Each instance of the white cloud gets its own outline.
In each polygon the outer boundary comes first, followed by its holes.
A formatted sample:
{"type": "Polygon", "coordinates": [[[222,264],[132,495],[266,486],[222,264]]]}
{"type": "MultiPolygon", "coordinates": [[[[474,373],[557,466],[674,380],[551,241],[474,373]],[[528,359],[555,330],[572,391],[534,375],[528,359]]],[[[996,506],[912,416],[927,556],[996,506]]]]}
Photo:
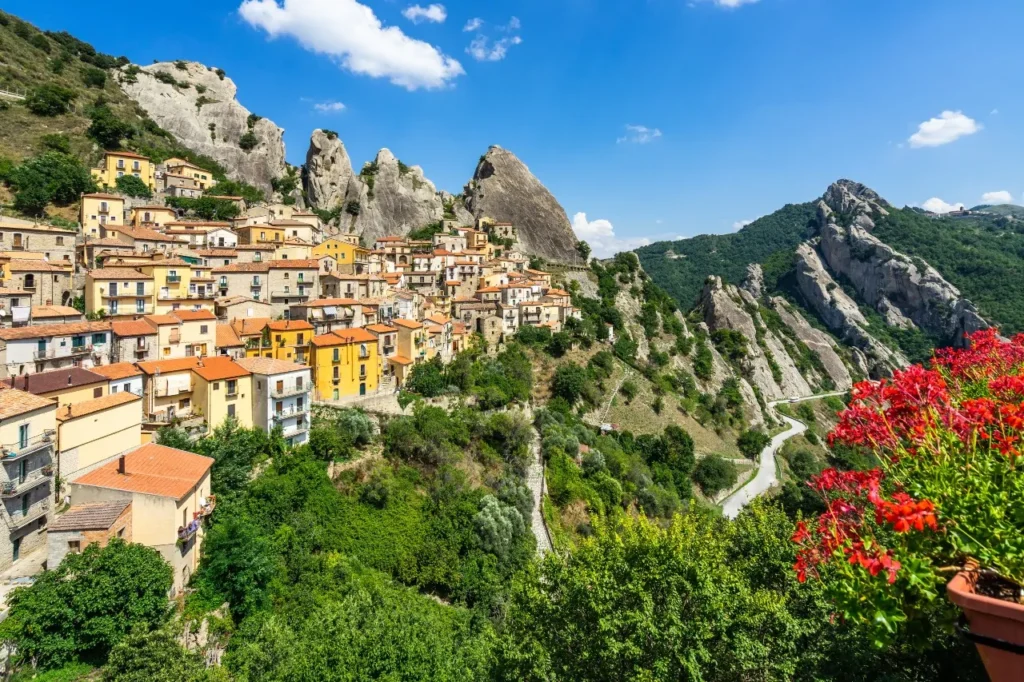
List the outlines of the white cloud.
{"type": "Polygon", "coordinates": [[[982,195],[981,203],[986,204],[1008,204],[1013,203],[1013,195],[1008,191],[1002,190],[1004,191],[997,191],[987,192],[982,195]]]}
{"type": "Polygon", "coordinates": [[[976,133],[982,129],[982,125],[959,111],[947,111],[942,112],[938,117],[930,119],[920,124],[917,132],[910,137],[908,141],[913,148],[941,146],[952,142],[962,137],[976,133]]]}
{"type": "Polygon", "coordinates": [[[716,6],[729,9],[735,9],[747,4],[755,4],[760,0],[713,0],[716,6]]]}
{"type": "MultiPolygon", "coordinates": [[[[517,35],[509,35],[493,41],[486,35],[478,34],[466,49],[467,53],[478,61],[500,61],[506,57],[509,47],[523,43],[521,37],[517,35]]],[[[521,21],[513,15],[507,25],[496,26],[496,30],[502,33],[511,34],[521,28],[521,21]]],[[[484,23],[481,19],[475,18],[465,24],[464,31],[474,31],[480,28],[484,23]]]]}
{"type": "Polygon", "coordinates": [[[292,36],[306,49],[338,60],[343,68],[359,74],[388,79],[394,84],[409,89],[444,87],[457,77],[465,73],[459,62],[428,43],[411,38],[394,26],[384,26],[371,9],[355,0],[280,0],[244,0],[238,9],[242,18],[254,27],[265,30],[272,39],[281,36],[292,36]]]}
{"type": "Polygon", "coordinates": [[[319,112],[324,113],[338,113],[342,111],[346,108],[343,103],[335,101],[330,101],[328,102],[314,103],[314,109],[319,112]]]}
{"type": "Polygon", "coordinates": [[[590,246],[594,257],[601,258],[607,258],[619,252],[631,250],[649,244],[650,240],[646,238],[637,238],[621,239],[615,236],[613,225],[605,219],[588,220],[585,212],[578,212],[573,217],[572,226],[577,238],[586,241],[590,246]]]}
{"type": "Polygon", "coordinates": [[[747,219],[735,221],[732,225],[733,230],[737,231],[750,224],[755,221],[747,219]]]}
{"type": "Polygon", "coordinates": [[[921,207],[926,210],[934,213],[941,214],[947,213],[964,209],[965,207],[963,203],[956,203],[950,204],[937,197],[933,197],[922,203],[921,207]]]}
{"type": "Polygon", "coordinates": [[[647,144],[663,136],[659,128],[651,128],[641,125],[634,125],[628,124],[624,126],[628,134],[617,139],[617,143],[626,143],[647,144]]]}
{"type": "Polygon", "coordinates": [[[440,4],[432,4],[427,7],[423,7],[417,4],[407,7],[402,13],[405,18],[417,24],[425,21],[437,23],[441,23],[445,21],[447,17],[447,13],[445,7],[440,4]]]}
{"type": "Polygon", "coordinates": [[[511,36],[497,40],[492,43],[487,36],[478,35],[470,44],[465,51],[478,61],[499,61],[505,58],[509,47],[523,42],[519,36],[511,36]]]}
{"type": "Polygon", "coordinates": [[[997,108],[995,109],[993,109],[990,113],[990,115],[998,115],[999,113],[999,109],[997,108]]]}

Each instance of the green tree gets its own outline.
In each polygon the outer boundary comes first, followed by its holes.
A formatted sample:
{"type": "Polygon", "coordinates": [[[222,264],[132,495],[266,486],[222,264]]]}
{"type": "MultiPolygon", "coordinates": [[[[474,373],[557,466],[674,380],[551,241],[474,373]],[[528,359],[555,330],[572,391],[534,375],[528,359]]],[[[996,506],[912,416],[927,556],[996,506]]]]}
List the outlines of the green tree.
{"type": "Polygon", "coordinates": [[[106,85],[107,76],[106,72],[101,69],[93,67],[86,67],[81,70],[80,74],[83,82],[87,87],[102,89],[106,85]]]}
{"type": "Polygon", "coordinates": [[[59,152],[51,151],[28,160],[11,170],[9,181],[15,191],[15,205],[18,210],[35,215],[40,215],[47,204],[67,205],[78,201],[80,194],[93,191],[95,186],[88,169],[81,164],[76,157],[59,152]]]}
{"type": "Polygon", "coordinates": [[[196,578],[197,583],[214,589],[222,598],[228,601],[232,614],[240,619],[264,609],[269,605],[271,581],[276,574],[275,554],[270,540],[252,518],[245,514],[241,509],[234,507],[209,529],[204,539],[204,558],[196,578]]]}
{"type": "Polygon", "coordinates": [[[76,94],[73,90],[54,84],[47,83],[33,88],[25,99],[25,103],[29,110],[36,115],[52,117],[68,112],[76,94]]]}
{"type": "Polygon", "coordinates": [[[755,429],[749,429],[740,434],[737,440],[737,445],[743,455],[751,459],[756,459],[764,448],[771,442],[771,438],[762,431],[755,429]]]}
{"type": "Polygon", "coordinates": [[[256,147],[259,142],[259,140],[255,134],[252,131],[248,131],[239,138],[238,146],[245,151],[250,151],[256,147]]]}
{"type": "Polygon", "coordinates": [[[140,198],[152,198],[152,192],[146,183],[141,179],[133,175],[124,175],[116,179],[116,187],[119,192],[128,196],[140,198]]]}
{"type": "Polygon", "coordinates": [[[326,461],[344,461],[351,458],[353,451],[352,439],[332,425],[327,427],[315,426],[310,432],[308,445],[316,459],[326,461]]]}
{"type": "Polygon", "coordinates": [[[55,151],[67,154],[71,154],[71,147],[70,140],[67,135],[60,133],[53,133],[49,134],[45,134],[40,137],[40,144],[44,151],[55,151]]]}
{"type": "Polygon", "coordinates": [[[737,468],[734,463],[717,454],[712,454],[704,457],[697,462],[693,472],[693,479],[701,488],[705,495],[711,497],[721,491],[729,488],[735,484],[738,478],[737,468]]]}
{"type": "Polygon", "coordinates": [[[162,628],[151,631],[140,630],[127,635],[111,650],[109,658],[102,670],[103,682],[201,682],[207,679],[205,665],[201,655],[184,649],[178,642],[173,632],[162,628]]]}
{"type": "Polygon", "coordinates": [[[501,559],[506,559],[517,541],[525,531],[525,525],[523,517],[515,507],[504,504],[492,495],[487,495],[480,500],[480,510],[474,518],[474,523],[480,543],[483,549],[496,555],[501,559]]]}
{"type": "Polygon", "coordinates": [[[90,545],[80,554],[68,554],[59,566],[40,574],[33,585],[15,590],[9,597],[10,612],[7,619],[0,624],[0,640],[12,642],[16,645],[15,660],[20,663],[32,661],[44,668],[57,667],[76,660],[102,662],[112,647],[137,627],[149,629],[164,623],[169,613],[167,594],[172,584],[172,569],[158,552],[146,547],[113,539],[108,546],[90,545]]]}
{"type": "Polygon", "coordinates": [[[187,432],[181,428],[173,427],[161,427],[156,433],[155,443],[180,450],[190,451],[195,447],[187,432]]]}
{"type": "Polygon", "coordinates": [[[415,393],[428,398],[439,396],[443,393],[447,385],[444,376],[444,369],[439,355],[427,362],[415,365],[405,385],[405,390],[415,393]]]}
{"type": "Polygon", "coordinates": [[[569,362],[559,366],[553,376],[551,386],[552,394],[565,400],[571,405],[575,404],[583,394],[586,388],[589,378],[586,370],[575,363],[569,362]]]}
{"type": "Polygon", "coordinates": [[[577,244],[576,248],[577,252],[584,262],[588,261],[591,254],[591,249],[588,243],[582,240],[580,240],[577,244]]]}
{"type": "Polygon", "coordinates": [[[565,331],[561,331],[552,335],[546,347],[547,352],[554,357],[558,358],[563,356],[572,348],[572,339],[569,333],[565,331]]]}

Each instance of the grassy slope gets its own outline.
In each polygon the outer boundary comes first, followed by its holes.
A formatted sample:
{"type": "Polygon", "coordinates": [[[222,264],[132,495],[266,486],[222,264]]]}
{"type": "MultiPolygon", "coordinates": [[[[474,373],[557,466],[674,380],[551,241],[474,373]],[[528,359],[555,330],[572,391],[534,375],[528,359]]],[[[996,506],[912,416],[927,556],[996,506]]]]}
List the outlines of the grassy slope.
{"type": "Polygon", "coordinates": [[[789,204],[778,211],[757,220],[736,233],[719,235],[703,235],[688,239],[671,242],[658,242],[636,250],[644,269],[656,283],[673,296],[683,310],[693,308],[706,278],[710,275],[720,275],[725,281],[737,284],[742,281],[749,263],[762,263],[773,254],[792,250],[810,234],[815,216],[815,203],[789,204]]]}

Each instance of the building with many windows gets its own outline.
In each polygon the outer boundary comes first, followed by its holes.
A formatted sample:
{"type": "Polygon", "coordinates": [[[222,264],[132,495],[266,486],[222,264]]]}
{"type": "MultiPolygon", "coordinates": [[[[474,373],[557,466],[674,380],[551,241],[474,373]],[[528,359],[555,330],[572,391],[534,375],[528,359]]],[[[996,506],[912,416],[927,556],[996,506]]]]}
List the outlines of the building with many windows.
{"type": "Polygon", "coordinates": [[[353,396],[366,395],[377,391],[380,380],[380,360],[378,354],[378,338],[361,327],[337,331],[314,337],[311,342],[310,359],[315,396],[319,400],[336,400],[353,396]]]}
{"type": "Polygon", "coordinates": [[[290,445],[297,445],[307,442],[311,420],[310,413],[310,403],[312,388],[310,367],[304,365],[273,359],[255,357],[238,360],[237,364],[251,372],[253,376],[252,409],[254,426],[270,432],[278,425],[282,426],[283,435],[290,445]]]}
{"type": "Polygon", "coordinates": [[[141,180],[153,191],[157,190],[155,175],[155,165],[147,157],[127,151],[106,151],[99,167],[91,170],[93,178],[98,184],[111,188],[116,187],[117,178],[127,175],[135,176],[141,180]]]}
{"type": "Polygon", "coordinates": [[[249,428],[253,427],[252,382],[252,373],[228,357],[215,356],[201,359],[192,369],[193,377],[193,412],[203,416],[210,429],[214,429],[228,418],[234,418],[242,428],[249,428]]]}
{"type": "Polygon", "coordinates": [[[0,329],[0,378],[40,372],[70,367],[81,367],[88,368],[98,365],[109,364],[111,352],[111,321],[89,321],[67,324],[30,326],[0,329]]]}

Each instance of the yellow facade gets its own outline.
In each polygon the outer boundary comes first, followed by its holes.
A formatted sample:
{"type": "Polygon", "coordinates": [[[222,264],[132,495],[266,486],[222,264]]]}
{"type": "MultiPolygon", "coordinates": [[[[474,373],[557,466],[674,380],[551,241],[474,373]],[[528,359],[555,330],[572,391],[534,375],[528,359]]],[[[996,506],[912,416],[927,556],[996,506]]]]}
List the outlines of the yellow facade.
{"type": "Polygon", "coordinates": [[[210,189],[217,185],[217,181],[213,177],[212,173],[184,159],[175,157],[164,161],[167,173],[188,177],[198,183],[199,189],[210,189]]]}
{"type": "Polygon", "coordinates": [[[81,195],[79,221],[82,226],[82,233],[91,237],[99,238],[102,226],[111,225],[124,226],[124,199],[118,195],[95,193],[81,195]]]}
{"type": "Polygon", "coordinates": [[[211,431],[224,422],[229,416],[234,418],[242,428],[253,428],[252,403],[252,375],[225,357],[212,357],[203,360],[204,367],[198,367],[193,370],[193,412],[200,414],[204,417],[211,431]],[[232,365],[231,371],[221,371],[219,364],[232,365]]]}
{"type": "Polygon", "coordinates": [[[352,396],[371,394],[379,388],[381,370],[376,337],[364,329],[354,328],[314,337],[310,350],[310,356],[315,394],[317,400],[337,400],[352,396]]]}
{"type": "Polygon", "coordinates": [[[339,266],[344,265],[350,265],[356,262],[363,262],[368,259],[369,250],[353,244],[336,239],[329,239],[317,245],[312,250],[312,258],[318,258],[325,255],[334,257],[339,266]]]}
{"type": "Polygon", "coordinates": [[[145,225],[154,225],[157,227],[161,227],[168,223],[180,220],[173,209],[167,207],[155,206],[143,206],[131,208],[131,225],[134,227],[141,227],[145,225]]]}
{"type": "Polygon", "coordinates": [[[106,151],[99,168],[92,169],[92,176],[97,183],[111,188],[115,187],[117,178],[126,175],[133,175],[141,179],[152,190],[156,190],[155,171],[155,165],[148,158],[129,152],[106,151]]]}
{"type": "Polygon", "coordinates": [[[289,243],[285,243],[275,248],[274,259],[279,260],[298,260],[309,259],[313,247],[309,244],[289,243]]]}
{"type": "Polygon", "coordinates": [[[76,472],[141,444],[142,398],[131,394],[116,394],[99,400],[76,403],[70,414],[67,407],[58,410],[57,439],[61,465],[61,476],[66,479],[72,477],[76,472]]]}
{"type": "Polygon", "coordinates": [[[236,230],[241,244],[255,244],[271,242],[276,242],[280,243],[285,241],[285,232],[284,228],[274,227],[267,224],[261,224],[257,225],[249,225],[240,227],[236,230]]]}
{"type": "Polygon", "coordinates": [[[85,304],[87,313],[95,313],[101,310],[108,316],[144,315],[154,313],[154,289],[152,279],[129,268],[100,268],[87,273],[85,284],[85,304]]]}
{"type": "Polygon", "coordinates": [[[260,357],[305,364],[309,362],[309,345],[314,336],[315,331],[313,325],[305,321],[299,320],[283,320],[268,323],[262,334],[258,345],[252,344],[246,347],[245,356],[249,358],[260,357]]]}

